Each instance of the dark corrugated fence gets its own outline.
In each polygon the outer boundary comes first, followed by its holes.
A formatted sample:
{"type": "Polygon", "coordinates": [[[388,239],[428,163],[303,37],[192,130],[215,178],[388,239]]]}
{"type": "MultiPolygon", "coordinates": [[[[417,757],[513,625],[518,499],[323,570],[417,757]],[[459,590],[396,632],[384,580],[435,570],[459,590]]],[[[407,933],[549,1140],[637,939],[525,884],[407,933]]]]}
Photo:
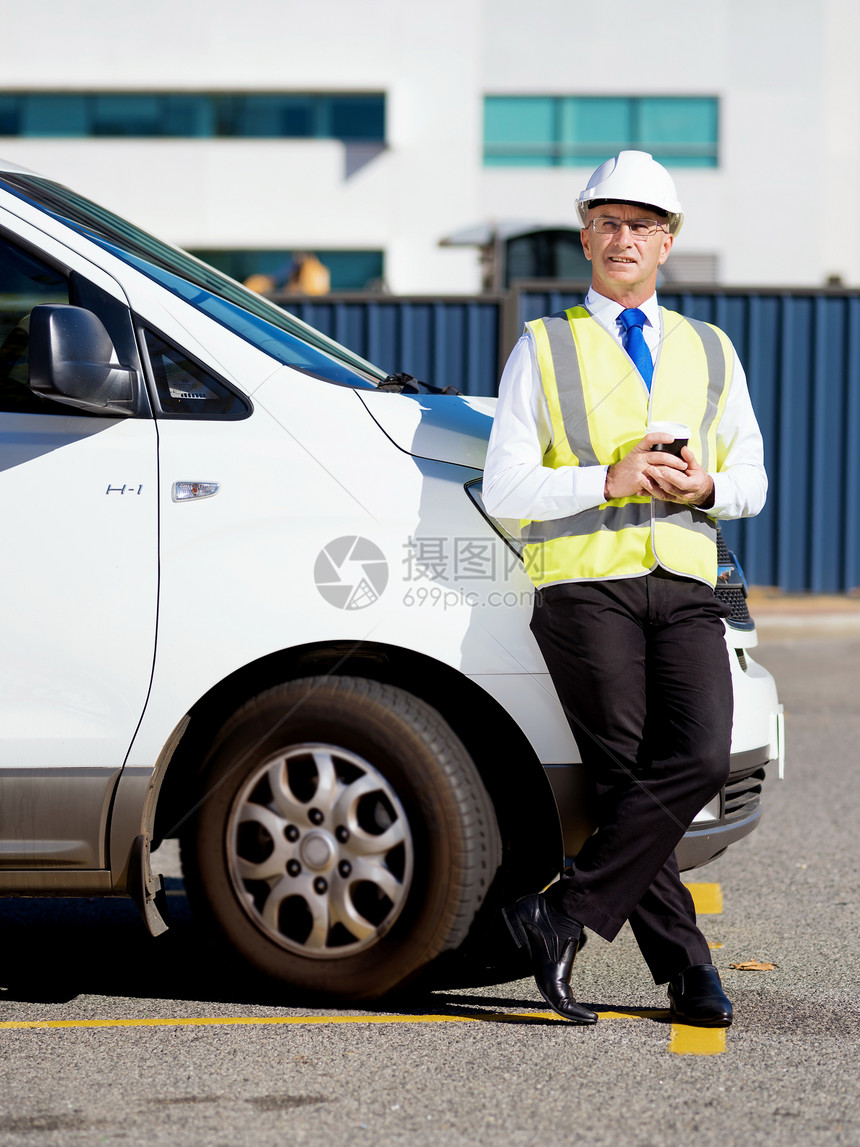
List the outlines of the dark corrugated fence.
{"type": "MultiPolygon", "coordinates": [[[[682,290],[664,285],[659,295],[664,306],[720,326],[732,339],[746,369],[755,409],[764,435],[770,488],[767,506],[757,519],[724,525],[727,542],[739,552],[749,581],[790,591],[840,592],[860,585],[860,293],[699,288],[682,290]]],[[[582,298],[582,287],[562,285],[549,289],[526,283],[503,298],[490,297],[423,300],[387,297],[288,301],[286,306],[300,317],[392,373],[404,370],[436,386],[452,385],[470,395],[494,395],[504,356],[525,320],[568,307],[582,298]]]]}
{"type": "Polygon", "coordinates": [[[346,296],[339,298],[302,299],[282,298],[279,302],[306,322],[390,373],[405,372],[433,385],[454,387],[465,394],[491,396],[497,394],[500,329],[503,302],[497,297],[465,297],[429,299],[376,296],[346,296]]]}

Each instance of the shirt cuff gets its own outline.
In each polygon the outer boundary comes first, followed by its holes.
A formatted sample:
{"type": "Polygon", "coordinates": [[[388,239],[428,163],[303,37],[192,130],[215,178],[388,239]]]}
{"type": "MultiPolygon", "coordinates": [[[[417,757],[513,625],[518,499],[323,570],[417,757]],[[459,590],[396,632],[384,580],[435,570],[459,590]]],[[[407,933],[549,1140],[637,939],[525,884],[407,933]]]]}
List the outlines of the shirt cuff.
{"type": "Polygon", "coordinates": [[[732,490],[730,481],[726,473],[710,473],[714,486],[714,500],[712,506],[703,511],[711,517],[718,518],[723,516],[727,508],[727,498],[730,498],[732,490]]]}
{"type": "Polygon", "coordinates": [[[606,502],[605,493],[605,488],[608,466],[576,467],[577,477],[577,493],[583,503],[590,503],[593,508],[606,502]]]}

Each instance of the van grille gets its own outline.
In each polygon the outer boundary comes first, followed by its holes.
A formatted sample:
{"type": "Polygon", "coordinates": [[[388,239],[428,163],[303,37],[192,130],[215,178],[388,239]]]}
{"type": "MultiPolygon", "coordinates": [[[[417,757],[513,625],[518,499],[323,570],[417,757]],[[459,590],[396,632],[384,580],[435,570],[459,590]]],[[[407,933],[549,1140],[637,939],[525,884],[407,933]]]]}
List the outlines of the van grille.
{"type": "Polygon", "coordinates": [[[754,623],[749,613],[746,598],[746,588],[742,573],[735,557],[728,548],[721,532],[718,527],[717,532],[717,551],[718,577],[714,595],[723,604],[731,609],[731,613],[727,620],[728,624],[736,628],[747,630],[754,629],[754,623]]]}
{"type": "Polygon", "coordinates": [[[716,598],[731,608],[731,615],[726,619],[729,623],[738,626],[742,624],[746,627],[751,620],[744,595],[739,589],[725,589],[718,586],[715,591],[716,598]]]}
{"type": "Polygon", "coordinates": [[[765,777],[765,769],[762,767],[741,779],[729,780],[724,790],[724,821],[730,821],[744,819],[753,813],[760,803],[762,787],[765,777]]]}

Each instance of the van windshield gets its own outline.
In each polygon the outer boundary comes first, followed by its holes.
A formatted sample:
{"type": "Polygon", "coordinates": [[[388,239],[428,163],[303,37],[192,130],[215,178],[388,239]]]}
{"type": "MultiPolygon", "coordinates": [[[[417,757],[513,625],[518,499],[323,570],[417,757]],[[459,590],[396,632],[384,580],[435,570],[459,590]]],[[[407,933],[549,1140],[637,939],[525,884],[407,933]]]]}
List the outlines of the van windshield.
{"type": "Polygon", "coordinates": [[[16,196],[43,209],[194,306],[280,362],[335,383],[369,389],[386,378],[386,373],[253,291],[183,251],[157,239],[127,221],[65,187],[38,176],[3,171],[0,184],[16,196]]]}

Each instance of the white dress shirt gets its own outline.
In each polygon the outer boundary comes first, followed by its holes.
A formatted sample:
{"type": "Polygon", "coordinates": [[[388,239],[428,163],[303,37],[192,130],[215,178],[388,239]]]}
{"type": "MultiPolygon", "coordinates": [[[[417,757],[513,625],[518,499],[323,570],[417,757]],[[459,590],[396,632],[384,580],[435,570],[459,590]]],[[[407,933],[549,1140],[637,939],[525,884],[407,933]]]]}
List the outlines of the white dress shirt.
{"type": "MultiPolygon", "coordinates": [[[[532,337],[527,331],[517,342],[505,366],[500,385],[498,402],[487,453],[482,492],[486,511],[495,517],[543,521],[568,516],[603,505],[607,466],[544,466],[543,459],[552,442],[552,431],[532,337]]],[[[724,462],[720,470],[711,474],[714,484],[714,504],[706,513],[722,520],[756,515],[764,505],[767,487],[761,434],[750,401],[744,370],[736,354],[725,408],[717,428],[717,439],[724,462]]],[[[623,328],[617,319],[624,307],[590,289],[584,303],[592,315],[622,346],[623,328]]],[[[642,332],[654,360],[658,353],[662,337],[662,319],[656,293],[638,307],[647,317],[642,332]]]]}

